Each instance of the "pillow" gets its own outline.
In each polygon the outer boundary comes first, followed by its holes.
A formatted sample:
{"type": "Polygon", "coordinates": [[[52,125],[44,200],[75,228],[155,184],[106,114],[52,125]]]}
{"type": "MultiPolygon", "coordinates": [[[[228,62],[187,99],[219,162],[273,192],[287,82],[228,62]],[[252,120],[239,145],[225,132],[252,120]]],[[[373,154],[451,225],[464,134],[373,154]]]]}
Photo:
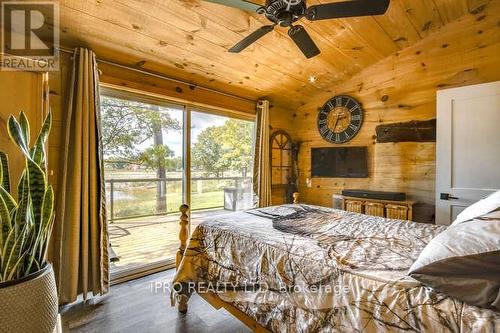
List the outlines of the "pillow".
{"type": "Polygon", "coordinates": [[[500,312],[500,218],[497,211],[465,223],[461,223],[448,228],[430,241],[410,268],[409,275],[424,284],[438,291],[472,305],[494,309],[500,312]]]}
{"type": "Polygon", "coordinates": [[[485,214],[477,218],[477,219],[486,220],[500,220],[500,208],[496,210],[487,214],[485,214]]]}
{"type": "Polygon", "coordinates": [[[475,218],[488,213],[497,209],[500,208],[500,191],[496,191],[487,197],[473,204],[460,213],[452,224],[453,225],[459,224],[475,218]]]}

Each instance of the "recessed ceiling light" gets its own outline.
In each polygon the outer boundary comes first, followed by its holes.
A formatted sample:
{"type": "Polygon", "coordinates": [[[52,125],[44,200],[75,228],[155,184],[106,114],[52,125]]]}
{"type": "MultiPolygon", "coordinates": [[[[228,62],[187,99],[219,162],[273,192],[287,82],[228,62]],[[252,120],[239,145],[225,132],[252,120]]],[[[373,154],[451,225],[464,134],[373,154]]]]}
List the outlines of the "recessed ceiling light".
{"type": "Polygon", "coordinates": [[[309,77],[309,82],[311,83],[315,83],[317,78],[315,78],[317,77],[313,75],[309,77]]]}

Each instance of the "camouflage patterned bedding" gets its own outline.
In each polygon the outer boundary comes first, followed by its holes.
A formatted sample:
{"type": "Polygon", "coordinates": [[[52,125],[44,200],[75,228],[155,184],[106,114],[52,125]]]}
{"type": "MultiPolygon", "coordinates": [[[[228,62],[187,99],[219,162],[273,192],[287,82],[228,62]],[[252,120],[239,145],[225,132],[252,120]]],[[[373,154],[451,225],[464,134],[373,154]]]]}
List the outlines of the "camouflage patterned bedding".
{"type": "Polygon", "coordinates": [[[407,271],[425,245],[436,235],[442,231],[444,227],[369,216],[309,205],[284,205],[219,216],[200,224],[193,233],[184,258],[174,281],[183,285],[182,293],[188,294],[196,283],[197,292],[217,292],[219,297],[237,307],[265,327],[276,332],[500,332],[500,313],[472,306],[433,291],[407,275],[407,271]]]}

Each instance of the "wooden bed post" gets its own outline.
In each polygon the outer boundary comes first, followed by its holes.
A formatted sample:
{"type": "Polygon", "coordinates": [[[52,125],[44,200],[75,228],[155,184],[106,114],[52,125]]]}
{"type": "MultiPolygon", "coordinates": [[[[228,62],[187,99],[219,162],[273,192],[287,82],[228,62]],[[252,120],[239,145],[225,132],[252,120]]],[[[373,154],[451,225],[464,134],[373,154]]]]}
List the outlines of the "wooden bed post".
{"type": "Polygon", "coordinates": [[[189,235],[189,215],[188,217],[189,206],[185,204],[182,204],[179,209],[181,213],[179,224],[180,224],[180,230],[179,235],[180,245],[176,257],[176,268],[178,269],[181,261],[183,257],[189,235]]]}
{"type": "Polygon", "coordinates": [[[299,202],[299,196],[300,196],[299,192],[294,192],[293,195],[293,202],[294,204],[298,204],[299,202]]]}
{"type": "MultiPolygon", "coordinates": [[[[176,255],[176,269],[178,269],[183,258],[189,236],[189,206],[185,204],[182,204],[179,209],[181,213],[180,220],[179,225],[180,223],[180,230],[179,235],[180,245],[176,255]]],[[[186,313],[188,308],[188,300],[187,296],[183,295],[179,295],[178,306],[178,311],[182,313],[186,313]]]]}

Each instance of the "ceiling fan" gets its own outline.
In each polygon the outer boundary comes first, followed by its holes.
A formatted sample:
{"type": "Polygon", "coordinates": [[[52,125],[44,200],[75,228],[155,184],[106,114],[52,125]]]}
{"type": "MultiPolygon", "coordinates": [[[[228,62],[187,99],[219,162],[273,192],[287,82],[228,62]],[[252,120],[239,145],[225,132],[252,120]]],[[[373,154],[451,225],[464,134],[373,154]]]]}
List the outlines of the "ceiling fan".
{"type": "Polygon", "coordinates": [[[302,25],[293,25],[303,17],[311,21],[360,16],[367,16],[384,14],[387,10],[390,0],[358,0],[346,1],[314,5],[307,8],[305,0],[267,0],[264,6],[244,0],[204,0],[206,1],[257,13],[265,16],[272,24],[263,26],[258,29],[229,49],[229,52],[236,53],[240,52],[265,35],[273,30],[276,25],[283,27],[289,27],[288,34],[305,56],[307,59],[317,55],[321,52],[302,25]]]}

